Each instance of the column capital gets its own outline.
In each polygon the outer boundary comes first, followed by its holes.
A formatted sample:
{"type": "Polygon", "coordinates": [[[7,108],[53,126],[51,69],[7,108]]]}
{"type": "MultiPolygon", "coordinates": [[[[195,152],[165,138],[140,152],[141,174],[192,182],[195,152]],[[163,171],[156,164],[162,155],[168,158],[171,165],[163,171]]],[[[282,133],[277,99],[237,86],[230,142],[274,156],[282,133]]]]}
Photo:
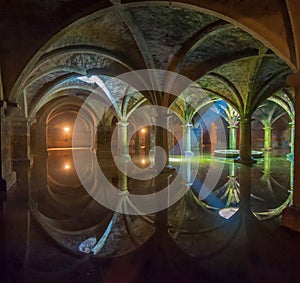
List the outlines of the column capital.
{"type": "Polygon", "coordinates": [[[28,122],[29,126],[31,126],[36,123],[37,123],[37,119],[36,118],[28,117],[27,120],[28,118],[28,122]]]}
{"type": "Polygon", "coordinates": [[[289,122],[289,124],[290,128],[294,128],[295,127],[295,123],[296,122],[293,121],[289,122]]]}
{"type": "Polygon", "coordinates": [[[192,124],[188,122],[188,123],[182,125],[182,127],[187,128],[192,128],[193,126],[193,124],[192,124]]]}
{"type": "Polygon", "coordinates": [[[121,120],[115,124],[118,126],[125,127],[126,127],[130,124],[126,121],[121,120]]]}
{"type": "Polygon", "coordinates": [[[241,117],[239,121],[241,125],[242,124],[249,123],[254,120],[250,117],[252,116],[243,116],[245,117],[241,117]]]}

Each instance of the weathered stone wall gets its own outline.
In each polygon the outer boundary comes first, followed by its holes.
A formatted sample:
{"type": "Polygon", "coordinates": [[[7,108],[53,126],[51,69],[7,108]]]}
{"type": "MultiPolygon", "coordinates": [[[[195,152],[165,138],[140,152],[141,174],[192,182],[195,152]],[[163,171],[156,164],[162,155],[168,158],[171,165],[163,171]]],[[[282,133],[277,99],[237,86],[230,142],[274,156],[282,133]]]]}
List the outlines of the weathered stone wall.
{"type": "Polygon", "coordinates": [[[5,107],[1,107],[1,144],[2,166],[2,176],[3,178],[6,182],[6,188],[7,190],[13,186],[15,184],[16,180],[16,173],[12,171],[12,167],[11,148],[11,137],[10,122],[8,117],[6,117],[5,112],[5,107]]]}

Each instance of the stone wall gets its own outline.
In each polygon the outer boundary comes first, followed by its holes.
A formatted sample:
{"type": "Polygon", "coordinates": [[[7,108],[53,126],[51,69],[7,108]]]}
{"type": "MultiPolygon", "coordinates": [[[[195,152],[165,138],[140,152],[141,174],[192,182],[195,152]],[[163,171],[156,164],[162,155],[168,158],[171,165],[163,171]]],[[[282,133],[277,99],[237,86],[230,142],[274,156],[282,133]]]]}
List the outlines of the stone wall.
{"type": "Polygon", "coordinates": [[[2,167],[2,176],[3,178],[6,182],[6,188],[7,190],[13,186],[15,184],[16,180],[16,173],[12,171],[12,167],[11,148],[11,135],[10,122],[8,116],[7,118],[4,112],[5,112],[5,107],[1,107],[1,145],[2,167]]]}

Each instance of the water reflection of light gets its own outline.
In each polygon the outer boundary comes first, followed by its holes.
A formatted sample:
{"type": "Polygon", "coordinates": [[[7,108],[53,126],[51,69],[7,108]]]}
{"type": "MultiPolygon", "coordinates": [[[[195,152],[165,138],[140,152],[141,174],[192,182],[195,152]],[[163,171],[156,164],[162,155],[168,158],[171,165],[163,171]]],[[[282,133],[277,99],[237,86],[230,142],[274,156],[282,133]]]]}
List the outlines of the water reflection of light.
{"type": "Polygon", "coordinates": [[[172,162],[179,162],[182,160],[179,158],[171,158],[170,156],[169,161],[172,162]]]}
{"type": "Polygon", "coordinates": [[[230,207],[228,208],[224,208],[219,210],[219,212],[218,212],[220,216],[226,219],[228,219],[232,217],[238,210],[238,208],[234,207],[230,207]]]}

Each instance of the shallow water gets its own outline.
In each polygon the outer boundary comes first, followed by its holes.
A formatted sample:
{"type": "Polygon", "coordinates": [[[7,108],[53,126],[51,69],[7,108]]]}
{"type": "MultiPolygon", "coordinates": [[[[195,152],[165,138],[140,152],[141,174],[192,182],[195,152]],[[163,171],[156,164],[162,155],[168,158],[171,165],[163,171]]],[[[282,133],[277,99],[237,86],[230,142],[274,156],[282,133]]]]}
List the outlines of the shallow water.
{"type": "MultiPolygon", "coordinates": [[[[272,231],[278,229],[278,220],[283,209],[291,204],[293,182],[292,163],[284,157],[277,157],[258,159],[254,166],[244,166],[233,161],[207,155],[188,159],[175,155],[170,157],[171,169],[148,180],[136,180],[121,173],[109,156],[99,156],[97,164],[84,164],[83,176],[79,178],[74,166],[71,150],[49,151],[48,156],[36,158],[31,169],[27,172],[23,165],[17,168],[21,177],[16,189],[8,193],[4,212],[4,238],[6,260],[6,270],[12,270],[19,266],[15,274],[17,282],[27,279],[31,282],[56,278],[68,278],[74,282],[88,278],[93,282],[104,282],[105,272],[96,262],[91,264],[90,259],[104,260],[103,264],[109,265],[111,258],[135,257],[144,262],[152,262],[155,250],[157,255],[163,252],[162,258],[171,257],[177,258],[178,262],[187,261],[194,265],[193,257],[206,260],[205,269],[211,271],[209,260],[215,260],[231,269],[223,261],[234,242],[248,249],[248,244],[244,242],[244,237],[248,238],[251,229],[251,236],[259,240],[261,225],[267,225],[272,231]],[[87,184],[92,184],[94,189],[105,193],[106,182],[121,190],[127,189],[129,193],[136,195],[147,195],[166,190],[165,201],[169,209],[146,215],[139,215],[138,205],[126,194],[121,194],[120,201],[115,204],[124,212],[135,209],[138,215],[129,215],[112,211],[95,200],[92,193],[81,185],[81,180],[88,180],[87,184]],[[94,165],[99,165],[107,180],[102,183],[95,180],[94,165]],[[83,252],[82,244],[96,238],[96,244],[83,252]],[[171,200],[182,187],[185,193],[175,201],[171,200]],[[229,215],[229,219],[222,217],[222,211],[229,215]],[[176,186],[172,187],[172,182],[177,182],[176,186]]],[[[136,275],[139,280],[127,282],[153,282],[158,280],[147,267],[144,275],[136,275]]],[[[151,162],[144,156],[134,156],[133,163],[140,169],[148,166],[151,162]]],[[[165,265],[162,259],[148,268],[157,272],[158,265],[165,265]]],[[[189,281],[193,279],[199,267],[190,269],[189,281]]],[[[131,266],[134,270],[139,269],[139,263],[134,261],[131,266]]],[[[209,281],[210,275],[204,272],[201,278],[209,281]]],[[[171,275],[160,282],[171,282],[171,275]]],[[[88,151],[81,150],[81,155],[92,154],[88,151]]],[[[251,261],[251,257],[245,256],[244,261],[251,261]]],[[[220,274],[226,271],[220,268],[220,274]]]]}

